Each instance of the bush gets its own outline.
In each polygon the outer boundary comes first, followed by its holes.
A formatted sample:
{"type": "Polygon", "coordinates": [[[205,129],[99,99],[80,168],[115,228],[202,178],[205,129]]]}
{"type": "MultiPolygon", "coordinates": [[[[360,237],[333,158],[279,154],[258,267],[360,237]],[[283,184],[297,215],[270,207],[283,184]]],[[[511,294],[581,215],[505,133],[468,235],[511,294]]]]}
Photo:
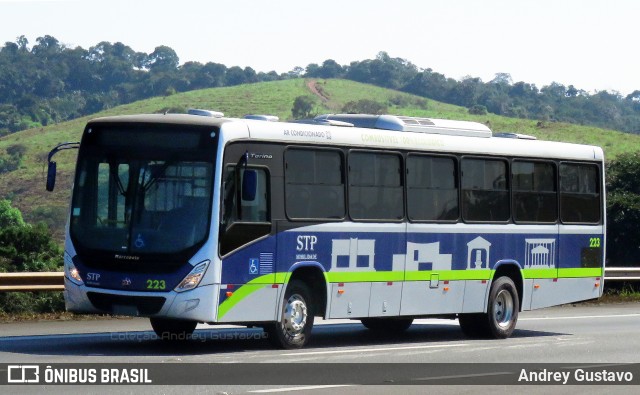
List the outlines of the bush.
{"type": "Polygon", "coordinates": [[[640,254],[640,195],[626,192],[612,192],[607,198],[607,264],[613,266],[636,266],[640,254]]]}
{"type": "Polygon", "coordinates": [[[637,265],[637,261],[640,254],[640,153],[627,153],[619,156],[614,160],[609,162],[605,172],[607,176],[607,264],[614,266],[626,266],[637,265]]]}
{"type": "Polygon", "coordinates": [[[388,112],[387,106],[381,103],[368,99],[360,99],[362,100],[348,102],[343,106],[342,111],[346,113],[361,114],[384,114],[388,112]]]}
{"type": "MultiPolygon", "coordinates": [[[[0,272],[40,272],[61,271],[63,265],[62,250],[53,240],[50,232],[46,224],[40,223],[34,226],[25,223],[22,218],[22,214],[17,208],[13,208],[8,200],[0,200],[0,272]]],[[[10,293],[0,294],[0,313],[47,313],[64,311],[64,301],[61,293],[41,292],[32,292],[30,293],[10,293]]]]}
{"type": "Polygon", "coordinates": [[[389,105],[394,106],[400,107],[404,107],[415,106],[423,110],[428,108],[428,102],[426,99],[418,97],[414,97],[407,95],[398,95],[391,97],[388,101],[389,105]]]}
{"type": "Polygon", "coordinates": [[[25,224],[20,210],[11,206],[11,201],[4,199],[6,200],[0,200],[0,231],[5,228],[17,226],[24,226],[25,224]]]}
{"type": "Polygon", "coordinates": [[[21,144],[16,144],[10,146],[6,148],[6,155],[0,155],[0,174],[9,172],[15,170],[19,168],[22,162],[23,157],[27,150],[25,146],[21,144]]]}
{"type": "Polygon", "coordinates": [[[56,271],[61,269],[63,264],[61,248],[53,241],[49,230],[43,222],[35,226],[27,225],[9,227],[0,230],[0,257],[4,258],[5,264],[0,269],[7,272],[25,272],[56,271]]]}
{"type": "Polygon", "coordinates": [[[487,110],[486,106],[482,105],[473,105],[468,109],[468,113],[470,114],[477,115],[485,115],[487,114],[487,110]]]}
{"type": "Polygon", "coordinates": [[[60,292],[28,292],[16,293],[8,293],[0,294],[0,313],[11,314],[38,313],[52,313],[61,312],[65,310],[63,294],[60,292]]]}

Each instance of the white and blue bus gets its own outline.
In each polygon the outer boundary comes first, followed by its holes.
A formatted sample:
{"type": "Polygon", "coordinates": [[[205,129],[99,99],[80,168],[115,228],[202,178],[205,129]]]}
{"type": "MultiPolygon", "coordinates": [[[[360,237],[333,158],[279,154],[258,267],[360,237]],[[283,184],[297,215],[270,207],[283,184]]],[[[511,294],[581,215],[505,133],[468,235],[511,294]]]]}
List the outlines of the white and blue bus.
{"type": "MultiPolygon", "coordinates": [[[[64,254],[66,309],[78,313],[104,313],[149,317],[154,330],[162,338],[189,335],[199,323],[263,326],[277,346],[296,349],[308,343],[315,317],[359,320],[373,331],[403,331],[418,317],[457,318],[464,333],[472,337],[506,338],[513,333],[519,312],[600,297],[603,289],[605,230],[603,151],[599,147],[542,141],[514,133],[496,134],[480,123],[384,115],[323,115],[310,120],[285,123],[268,116],[251,116],[246,119],[225,118],[219,113],[196,111],[191,114],[120,116],[95,119],[86,125],[79,148],[64,254]]],[[[50,162],[48,189],[55,183],[55,162],[50,162]]]]}

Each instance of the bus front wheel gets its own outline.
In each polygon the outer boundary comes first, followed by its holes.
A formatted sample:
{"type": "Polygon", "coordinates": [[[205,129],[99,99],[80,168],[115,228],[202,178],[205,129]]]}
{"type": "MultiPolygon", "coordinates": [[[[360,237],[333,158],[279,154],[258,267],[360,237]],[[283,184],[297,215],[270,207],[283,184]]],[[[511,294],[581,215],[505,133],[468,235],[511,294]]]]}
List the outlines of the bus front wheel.
{"type": "Polygon", "coordinates": [[[507,338],[512,334],[515,328],[517,321],[519,309],[519,297],[514,282],[508,277],[504,276],[499,278],[493,282],[490,290],[488,302],[487,313],[469,314],[459,314],[459,323],[464,334],[473,338],[492,338],[496,339],[507,338]]]}
{"type": "Polygon", "coordinates": [[[270,340],[275,346],[287,349],[292,349],[301,348],[308,342],[314,322],[314,313],[310,288],[303,281],[293,280],[288,284],[282,306],[280,312],[278,321],[267,326],[266,329],[270,340]]]}

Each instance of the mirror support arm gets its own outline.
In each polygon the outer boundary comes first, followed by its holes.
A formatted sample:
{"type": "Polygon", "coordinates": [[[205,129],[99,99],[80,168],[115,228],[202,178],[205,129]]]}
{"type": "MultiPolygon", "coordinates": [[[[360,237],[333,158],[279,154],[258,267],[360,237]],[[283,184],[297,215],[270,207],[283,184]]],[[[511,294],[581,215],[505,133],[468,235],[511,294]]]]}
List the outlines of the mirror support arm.
{"type": "Polygon", "coordinates": [[[47,191],[52,192],[55,186],[56,172],[56,162],[52,161],[53,156],[60,151],[70,149],[77,149],[81,146],[79,142],[66,142],[57,145],[50,151],[47,158],[48,162],[47,180],[46,187],[47,191]]]}

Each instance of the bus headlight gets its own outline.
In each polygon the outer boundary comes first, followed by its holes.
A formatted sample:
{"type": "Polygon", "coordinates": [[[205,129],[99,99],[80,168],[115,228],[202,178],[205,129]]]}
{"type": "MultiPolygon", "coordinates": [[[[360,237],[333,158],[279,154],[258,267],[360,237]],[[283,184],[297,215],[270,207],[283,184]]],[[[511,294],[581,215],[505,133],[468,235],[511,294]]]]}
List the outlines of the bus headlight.
{"type": "Polygon", "coordinates": [[[174,290],[177,292],[181,292],[185,291],[190,290],[198,286],[203,277],[210,262],[211,261],[207,260],[196,265],[191,271],[174,290]]]}
{"type": "Polygon", "coordinates": [[[65,276],[72,282],[77,285],[83,285],[83,281],[77,269],[73,263],[71,256],[65,252],[64,257],[64,266],[65,276]]]}

